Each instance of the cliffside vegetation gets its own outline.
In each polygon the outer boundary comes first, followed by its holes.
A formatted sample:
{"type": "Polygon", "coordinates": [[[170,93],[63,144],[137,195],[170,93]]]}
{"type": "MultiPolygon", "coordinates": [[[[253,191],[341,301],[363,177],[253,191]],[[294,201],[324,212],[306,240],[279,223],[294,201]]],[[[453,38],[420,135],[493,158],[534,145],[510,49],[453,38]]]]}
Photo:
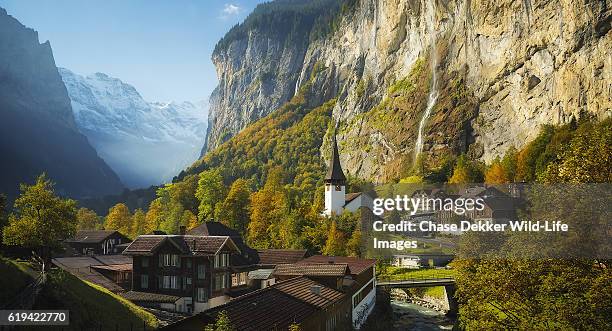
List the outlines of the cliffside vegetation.
{"type": "MultiPolygon", "coordinates": [[[[213,54],[218,54],[226,49],[233,41],[247,38],[249,33],[255,31],[287,44],[301,43],[322,37],[330,33],[333,28],[333,23],[341,6],[342,0],[276,0],[258,5],[245,21],[232,27],[216,45],[213,54]]],[[[344,5],[342,9],[347,10],[348,6],[344,5]]]]}

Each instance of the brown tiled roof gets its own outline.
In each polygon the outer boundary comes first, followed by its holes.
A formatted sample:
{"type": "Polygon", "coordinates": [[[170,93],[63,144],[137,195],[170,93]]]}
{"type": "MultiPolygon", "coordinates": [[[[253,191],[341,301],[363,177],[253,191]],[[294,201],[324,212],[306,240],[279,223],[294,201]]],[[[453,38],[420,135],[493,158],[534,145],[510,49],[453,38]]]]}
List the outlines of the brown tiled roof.
{"type": "Polygon", "coordinates": [[[296,277],[238,297],[223,305],[208,310],[165,327],[164,330],[180,330],[184,331],[204,329],[205,325],[213,323],[217,314],[222,311],[226,312],[235,330],[287,330],[290,325],[294,323],[299,324],[310,317],[313,313],[325,308],[329,305],[338,302],[344,298],[344,293],[322,285],[305,277],[296,277]],[[311,289],[316,286],[320,289],[320,294],[314,294],[311,289]]]}
{"type": "Polygon", "coordinates": [[[123,254],[130,255],[151,255],[165,240],[166,236],[150,235],[141,235],[136,238],[123,252],[123,254]]]}
{"type": "Polygon", "coordinates": [[[344,264],[348,265],[349,270],[351,274],[355,275],[359,274],[363,272],[367,269],[375,265],[377,260],[373,259],[367,259],[355,257],[332,256],[317,255],[304,259],[296,264],[332,264],[344,264]]]}
{"type": "Polygon", "coordinates": [[[154,293],[133,291],[129,291],[121,294],[120,295],[125,298],[131,301],[140,302],[153,302],[170,303],[174,303],[181,298],[176,296],[154,293]]]}
{"type": "Polygon", "coordinates": [[[66,240],[69,242],[92,243],[99,243],[103,241],[108,237],[118,231],[108,230],[85,230],[83,231],[78,231],[74,237],[66,240]]]}
{"type": "Polygon", "coordinates": [[[234,248],[238,252],[238,248],[228,236],[218,236],[166,235],[140,235],[124,250],[123,254],[130,255],[152,255],[164,242],[168,242],[175,246],[185,255],[215,255],[221,248],[227,244],[234,248]]]}
{"type": "Polygon", "coordinates": [[[259,260],[259,264],[264,265],[271,265],[282,264],[295,263],[299,261],[304,259],[307,253],[307,250],[276,249],[266,249],[264,250],[258,250],[259,260]]]}
{"type": "Polygon", "coordinates": [[[337,263],[333,264],[322,263],[318,264],[281,264],[277,265],[275,269],[273,274],[277,276],[335,276],[340,277],[346,275],[348,266],[347,264],[339,264],[337,263]]]}

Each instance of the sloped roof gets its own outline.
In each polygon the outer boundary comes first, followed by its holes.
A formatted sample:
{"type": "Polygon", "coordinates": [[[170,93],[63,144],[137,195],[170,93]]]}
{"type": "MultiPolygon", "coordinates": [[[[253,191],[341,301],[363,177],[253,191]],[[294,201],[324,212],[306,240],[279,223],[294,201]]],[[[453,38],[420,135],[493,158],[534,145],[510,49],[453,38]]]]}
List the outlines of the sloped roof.
{"type": "Polygon", "coordinates": [[[274,276],[332,276],[341,277],[347,274],[348,266],[347,264],[335,264],[322,263],[318,264],[278,264],[274,270],[274,276]]]}
{"type": "Polygon", "coordinates": [[[332,265],[335,264],[348,265],[349,271],[351,274],[356,275],[361,273],[368,269],[376,264],[376,259],[367,259],[355,257],[334,256],[316,255],[305,259],[297,263],[298,265],[319,264],[328,264],[332,265]]]}
{"type": "Polygon", "coordinates": [[[326,176],[324,181],[335,184],[337,183],[340,184],[346,182],[346,178],[341,167],[339,155],[336,138],[334,133],[332,144],[332,156],[330,162],[329,168],[326,176]]]}
{"type": "Polygon", "coordinates": [[[200,225],[188,231],[186,235],[203,236],[229,236],[234,242],[241,252],[241,255],[234,255],[231,257],[232,261],[232,265],[236,265],[240,266],[253,264],[257,263],[258,258],[256,250],[246,245],[243,240],[242,237],[238,231],[227,226],[219,222],[205,222],[200,225]]]}
{"type": "Polygon", "coordinates": [[[219,236],[167,235],[140,235],[124,250],[123,254],[128,255],[152,255],[163,243],[168,242],[175,246],[182,254],[189,255],[201,255],[205,256],[217,254],[222,247],[228,245],[233,249],[239,253],[239,250],[229,236],[219,236]]]}
{"type": "Polygon", "coordinates": [[[128,238],[117,231],[111,230],[84,230],[82,231],[77,231],[76,235],[72,238],[65,240],[68,242],[91,243],[99,243],[103,241],[114,233],[119,233],[122,237],[128,238]]]}
{"type": "Polygon", "coordinates": [[[105,265],[97,265],[91,266],[91,268],[98,269],[114,271],[132,271],[133,268],[132,263],[128,263],[130,264],[125,264],[105,265]]]}
{"type": "Polygon", "coordinates": [[[282,264],[295,263],[305,258],[307,254],[307,250],[276,249],[266,249],[264,250],[258,250],[259,262],[260,265],[271,265],[282,264]]]}
{"type": "Polygon", "coordinates": [[[351,202],[353,200],[358,197],[363,193],[361,192],[357,192],[353,193],[349,193],[345,195],[345,204],[347,204],[351,202]]]}
{"type": "Polygon", "coordinates": [[[163,328],[165,330],[202,330],[208,323],[213,323],[217,314],[222,311],[226,312],[235,330],[287,330],[290,325],[294,323],[299,324],[314,313],[343,299],[345,295],[341,292],[323,285],[304,277],[297,277],[288,280],[282,281],[273,285],[238,297],[223,305],[208,310],[163,328]],[[320,294],[315,294],[311,289],[316,286],[320,289],[320,294]]]}
{"type": "Polygon", "coordinates": [[[120,293],[121,296],[131,301],[142,302],[168,303],[174,303],[180,299],[180,297],[176,296],[154,293],[133,291],[129,291],[124,293],[120,293]]]}
{"type": "Polygon", "coordinates": [[[249,279],[258,280],[266,280],[270,278],[274,270],[275,269],[259,269],[251,271],[247,274],[249,279]]]}

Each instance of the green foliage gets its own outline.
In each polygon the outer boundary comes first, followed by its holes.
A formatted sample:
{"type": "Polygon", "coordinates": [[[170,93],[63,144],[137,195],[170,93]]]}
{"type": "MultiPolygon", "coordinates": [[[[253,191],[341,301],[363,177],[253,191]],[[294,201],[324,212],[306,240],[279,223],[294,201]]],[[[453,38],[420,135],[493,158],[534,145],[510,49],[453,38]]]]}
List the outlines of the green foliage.
{"type": "Polygon", "coordinates": [[[3,242],[8,245],[16,245],[33,248],[48,247],[53,249],[60,246],[61,241],[74,235],[76,230],[77,222],[76,202],[69,199],[63,199],[55,195],[52,181],[43,173],[37,179],[35,184],[31,185],[21,184],[21,195],[15,200],[13,211],[9,216],[8,224],[3,231],[3,242]]]}
{"type": "Polygon", "coordinates": [[[97,230],[102,229],[103,223],[100,217],[93,211],[86,208],[80,208],[77,213],[77,230],[97,230]]]}
{"type": "Polygon", "coordinates": [[[231,324],[231,322],[227,314],[228,313],[224,310],[217,315],[217,319],[214,325],[207,325],[204,330],[207,331],[234,331],[235,329],[231,324]]]}
{"type": "Polygon", "coordinates": [[[105,230],[116,230],[127,236],[131,235],[132,225],[132,216],[127,206],[123,203],[119,203],[110,209],[106,217],[104,226],[105,230]]]}
{"type": "Polygon", "coordinates": [[[223,178],[219,169],[213,170],[201,171],[195,196],[200,201],[198,209],[198,218],[203,221],[215,218],[215,212],[218,204],[221,204],[225,197],[226,192],[226,188],[223,182],[223,178]]]}
{"type": "Polygon", "coordinates": [[[221,210],[219,220],[226,225],[237,230],[242,234],[246,234],[246,230],[250,217],[249,205],[250,207],[250,196],[251,192],[249,183],[246,179],[238,178],[231,186],[227,196],[221,206],[221,210]]]}
{"type": "Polygon", "coordinates": [[[293,44],[305,44],[309,40],[313,40],[329,34],[334,29],[333,25],[340,8],[341,0],[278,0],[258,5],[248,17],[242,23],[232,27],[216,45],[213,54],[225,52],[233,41],[247,38],[250,31],[257,31],[258,35],[262,35],[286,45],[293,44]]]}
{"type": "Polygon", "coordinates": [[[610,182],[612,178],[612,171],[609,166],[612,162],[612,150],[610,146],[612,126],[612,122],[609,118],[597,123],[588,118],[578,124],[572,123],[560,127],[543,126],[537,138],[516,154],[514,148],[507,152],[502,161],[502,165],[508,178],[528,182],[536,181],[541,182],[610,182]]]}
{"type": "Polygon", "coordinates": [[[612,328],[612,276],[609,261],[586,258],[549,259],[549,253],[562,252],[568,256],[594,256],[593,252],[599,249],[594,243],[606,242],[606,233],[599,230],[609,221],[603,216],[599,219],[589,219],[588,215],[604,215],[609,205],[609,191],[598,192],[598,187],[577,185],[582,182],[598,182],[609,183],[612,178],[610,168],[612,152],[610,146],[612,128],[610,118],[597,123],[588,118],[577,123],[558,127],[544,126],[537,138],[519,152],[510,150],[499,164],[505,175],[511,178],[514,171],[518,180],[540,181],[558,184],[553,186],[548,185],[541,193],[536,187],[530,191],[530,205],[524,218],[553,221],[561,219],[579,234],[575,236],[559,236],[553,233],[528,234],[517,232],[493,241],[480,240],[477,236],[462,236],[461,254],[467,255],[471,250],[512,252],[514,259],[460,259],[453,263],[458,270],[457,280],[460,303],[460,322],[465,329],[509,329],[606,330],[612,328]],[[569,182],[572,186],[562,186],[560,182],[569,182]],[[575,237],[590,239],[576,241],[575,237]]]}
{"type": "Polygon", "coordinates": [[[482,166],[479,162],[472,160],[468,159],[466,155],[461,155],[457,160],[455,166],[453,170],[453,174],[448,182],[452,184],[459,184],[480,183],[483,181],[482,166]]]}

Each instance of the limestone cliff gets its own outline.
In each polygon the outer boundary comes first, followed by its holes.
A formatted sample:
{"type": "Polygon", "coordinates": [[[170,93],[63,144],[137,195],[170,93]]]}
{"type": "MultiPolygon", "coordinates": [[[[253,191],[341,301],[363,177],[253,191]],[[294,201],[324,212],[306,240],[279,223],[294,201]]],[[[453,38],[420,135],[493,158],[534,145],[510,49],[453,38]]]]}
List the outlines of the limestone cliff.
{"type": "Polygon", "coordinates": [[[258,45],[275,45],[269,38],[262,42],[254,31],[247,40],[236,44],[235,56],[215,57],[221,82],[211,101],[209,142],[219,138],[223,129],[230,136],[250,122],[269,113],[294,93],[303,81],[315,74],[312,90],[319,94],[311,103],[316,104],[331,98],[338,98],[333,114],[339,125],[339,142],[343,165],[350,174],[381,181],[396,176],[413,162],[416,156],[415,146],[421,131],[423,156],[426,163],[446,154],[467,152],[472,156],[487,161],[503,153],[511,146],[521,147],[538,133],[539,125],[564,123],[586,111],[601,117],[609,116],[612,105],[612,38],[610,32],[612,11],[610,0],[523,1],[505,0],[492,1],[472,0],[362,0],[344,2],[336,18],[329,20],[332,31],[320,38],[309,38],[307,44],[287,44],[270,52],[254,52],[258,45]],[[276,63],[269,89],[252,87],[253,78],[262,71],[260,63],[276,63]]]}

